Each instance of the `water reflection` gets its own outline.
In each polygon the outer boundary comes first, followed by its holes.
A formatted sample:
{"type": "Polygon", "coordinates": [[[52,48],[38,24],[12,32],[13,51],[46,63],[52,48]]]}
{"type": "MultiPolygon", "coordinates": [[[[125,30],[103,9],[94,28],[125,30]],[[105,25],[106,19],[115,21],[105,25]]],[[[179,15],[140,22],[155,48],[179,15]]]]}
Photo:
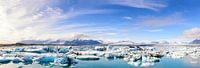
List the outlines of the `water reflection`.
{"type": "Polygon", "coordinates": [[[183,60],[185,63],[195,65],[200,64],[200,57],[190,56],[185,56],[183,59],[183,60]]]}

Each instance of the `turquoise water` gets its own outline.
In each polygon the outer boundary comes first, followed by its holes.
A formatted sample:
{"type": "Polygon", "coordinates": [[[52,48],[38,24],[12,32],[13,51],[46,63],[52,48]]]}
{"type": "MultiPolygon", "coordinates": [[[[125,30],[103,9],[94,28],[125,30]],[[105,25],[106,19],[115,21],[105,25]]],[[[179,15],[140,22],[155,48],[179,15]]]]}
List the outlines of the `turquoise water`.
{"type": "Polygon", "coordinates": [[[125,61],[119,59],[115,60],[110,60],[102,59],[98,61],[94,61],[88,62],[89,61],[84,61],[78,62],[80,63],[76,65],[75,68],[200,68],[200,65],[198,64],[190,64],[184,61],[182,60],[184,59],[177,59],[167,58],[163,58],[162,57],[161,62],[157,63],[155,63],[155,65],[148,67],[136,67],[132,65],[130,65],[125,61]]]}
{"type": "Polygon", "coordinates": [[[77,60],[78,62],[78,64],[72,66],[66,67],[55,66],[47,65],[33,64],[25,65],[21,63],[19,64],[15,64],[11,63],[7,64],[2,64],[1,63],[0,68],[16,68],[20,67],[25,68],[200,68],[200,64],[193,64],[187,63],[187,61],[182,60],[184,59],[177,59],[167,58],[163,58],[162,57],[161,62],[157,63],[155,63],[155,65],[148,67],[136,67],[127,63],[126,61],[120,59],[110,60],[109,60],[102,58],[100,60],[94,61],[85,61],[77,60]]]}

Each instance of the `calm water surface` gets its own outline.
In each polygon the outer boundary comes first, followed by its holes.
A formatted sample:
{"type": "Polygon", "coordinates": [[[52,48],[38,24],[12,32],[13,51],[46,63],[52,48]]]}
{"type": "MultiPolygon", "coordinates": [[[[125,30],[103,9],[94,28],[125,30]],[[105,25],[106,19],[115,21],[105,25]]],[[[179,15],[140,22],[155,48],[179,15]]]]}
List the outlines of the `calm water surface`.
{"type": "Polygon", "coordinates": [[[1,63],[0,68],[21,68],[19,67],[24,68],[200,68],[200,64],[190,64],[189,62],[185,61],[182,59],[178,59],[166,58],[167,57],[163,58],[162,57],[161,62],[157,63],[155,63],[155,65],[148,67],[136,67],[127,63],[126,61],[119,59],[114,60],[110,60],[102,58],[100,60],[94,61],[85,61],[77,60],[78,62],[78,64],[68,67],[63,67],[48,65],[44,66],[46,65],[34,64],[24,65],[23,63],[17,64],[13,64],[12,62],[8,64],[2,64],[1,63]]]}

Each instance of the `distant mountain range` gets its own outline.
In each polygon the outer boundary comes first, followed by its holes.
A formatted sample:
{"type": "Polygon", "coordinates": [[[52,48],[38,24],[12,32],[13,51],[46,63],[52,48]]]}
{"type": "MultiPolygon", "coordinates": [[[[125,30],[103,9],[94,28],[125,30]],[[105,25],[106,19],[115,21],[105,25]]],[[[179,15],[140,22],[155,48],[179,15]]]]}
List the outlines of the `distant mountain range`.
{"type": "Polygon", "coordinates": [[[191,42],[189,43],[192,44],[200,44],[200,39],[196,39],[191,42]]]}
{"type": "Polygon", "coordinates": [[[25,40],[21,41],[16,43],[17,44],[42,44],[46,41],[34,40],[25,40]]]}
{"type": "MultiPolygon", "coordinates": [[[[26,40],[18,42],[16,43],[21,44],[57,44],[72,45],[90,45],[103,44],[118,45],[126,45],[139,44],[143,44],[141,43],[135,43],[131,41],[124,41],[114,42],[106,43],[100,40],[91,40],[79,39],[76,39],[72,40],[26,40]]],[[[200,44],[200,39],[196,39],[192,41],[188,44],[200,44]]],[[[188,43],[184,43],[180,42],[182,43],[175,42],[172,44],[186,44],[188,43]]],[[[163,42],[156,42],[153,44],[158,44],[162,43],[163,44],[163,42]]],[[[169,42],[166,43],[166,41],[164,44],[169,44],[169,42]]],[[[146,44],[145,42],[144,44],[146,44]]]]}
{"type": "Polygon", "coordinates": [[[22,41],[16,43],[27,44],[64,44],[65,40],[24,40],[22,41]]]}
{"type": "Polygon", "coordinates": [[[102,41],[92,40],[85,40],[77,39],[75,40],[67,40],[69,41],[63,40],[26,40],[18,42],[16,43],[21,44],[58,44],[71,45],[91,45],[102,44],[102,41]]]}
{"type": "Polygon", "coordinates": [[[136,44],[134,42],[130,41],[118,41],[120,42],[115,42],[109,43],[107,44],[116,45],[129,45],[136,44]]]}
{"type": "Polygon", "coordinates": [[[68,45],[91,45],[102,44],[102,41],[92,40],[83,40],[77,39],[75,40],[69,41],[65,41],[65,43],[63,44],[68,45]]]}

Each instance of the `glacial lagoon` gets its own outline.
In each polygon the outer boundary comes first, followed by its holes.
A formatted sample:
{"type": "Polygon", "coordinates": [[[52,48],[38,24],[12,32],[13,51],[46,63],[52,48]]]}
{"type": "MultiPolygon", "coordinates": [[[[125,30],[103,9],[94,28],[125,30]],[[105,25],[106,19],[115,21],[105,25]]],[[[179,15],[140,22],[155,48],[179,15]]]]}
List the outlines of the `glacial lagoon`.
{"type": "Polygon", "coordinates": [[[146,67],[137,67],[133,65],[128,64],[127,62],[121,59],[111,60],[101,58],[100,60],[92,61],[78,61],[78,64],[71,66],[67,66],[61,67],[63,66],[47,66],[38,64],[34,64],[24,65],[23,63],[17,64],[10,63],[6,64],[2,64],[1,63],[0,68],[20,68],[18,67],[27,68],[199,68],[200,66],[200,64],[192,64],[184,61],[184,59],[175,59],[167,58],[163,58],[161,62],[157,63],[156,62],[154,66],[146,67]]]}
{"type": "MultiPolygon", "coordinates": [[[[2,63],[0,64],[0,68],[200,68],[200,63],[199,52],[197,51],[195,51],[199,49],[198,47],[188,47],[184,48],[181,48],[184,50],[170,51],[165,51],[169,54],[165,54],[161,59],[160,57],[158,62],[149,62],[151,61],[147,58],[142,58],[146,56],[142,56],[141,55],[142,59],[141,61],[131,61],[130,63],[130,60],[128,61],[124,59],[127,58],[127,54],[126,56],[123,54],[124,57],[122,58],[111,58],[105,57],[105,54],[101,55],[96,55],[99,56],[94,58],[99,58],[100,59],[90,60],[82,60],[75,58],[74,57],[74,61],[78,62],[76,64],[66,65],[65,66],[61,65],[57,65],[50,63],[45,64],[41,63],[37,63],[33,58],[33,62],[29,64],[25,64],[24,62],[14,63],[11,61],[8,63],[2,63]],[[183,51],[188,54],[183,55],[182,52],[183,51]],[[191,52],[191,50],[193,51],[194,49],[194,52],[191,52]],[[178,51],[180,52],[176,53],[174,53],[178,51]],[[197,53],[194,53],[195,52],[197,53]],[[193,53],[195,54],[192,54],[193,53]],[[147,62],[149,63],[146,63],[147,62]]],[[[36,57],[39,58],[45,56],[50,56],[59,55],[63,56],[64,54],[65,53],[59,54],[56,49],[56,52],[52,52],[52,54],[44,52],[45,53],[36,53],[35,55],[35,51],[42,51],[38,49],[36,50],[26,50],[32,48],[36,49],[34,48],[36,47],[13,47],[9,48],[6,47],[2,48],[1,49],[1,54],[3,58],[3,55],[5,59],[7,58],[4,54],[5,54],[5,50],[13,51],[13,53],[6,54],[6,55],[10,55],[11,58],[11,54],[17,54],[19,55],[22,53],[20,52],[15,52],[17,48],[24,48],[26,49],[22,52],[23,54],[23,56],[27,55],[35,56],[34,57],[35,59],[37,54],[38,55],[40,56],[36,57]],[[30,52],[28,53],[24,53],[28,51],[30,52]],[[34,52],[33,54],[31,53],[34,52]]],[[[101,50],[101,47],[73,47],[71,51],[76,51],[82,54],[80,55],[82,56],[87,55],[89,57],[88,55],[91,55],[95,53],[107,53],[107,51],[101,50]],[[100,51],[98,51],[98,48],[99,48],[100,51]],[[88,50],[89,48],[89,52],[88,50]],[[91,49],[93,50],[90,50],[91,49]]],[[[126,47],[112,47],[112,52],[108,52],[111,53],[113,53],[117,51],[121,50],[120,48],[124,49],[123,50],[127,49],[126,47]],[[119,48],[119,50],[117,49],[119,48]]],[[[68,53],[69,52],[70,52],[70,50],[67,52],[67,56],[69,57],[71,53],[68,53]]],[[[154,50],[149,52],[148,50],[144,50],[149,53],[152,52],[154,52],[154,50]]],[[[122,54],[123,52],[119,51],[121,52],[116,52],[122,54]]],[[[57,48],[58,50],[59,47],[55,46],[55,48],[57,48]]],[[[124,52],[129,54],[131,53],[128,51],[129,52],[124,52]]],[[[143,48],[143,49],[148,47],[142,47],[140,47],[143,48]]],[[[174,50],[170,48],[175,48],[173,47],[169,48],[172,50],[174,50]]],[[[153,49],[152,48],[153,47],[149,47],[149,48],[153,49]]],[[[137,50],[132,50],[135,51],[139,51],[137,50]]],[[[128,49],[128,50],[130,49],[128,46],[128,49]]],[[[93,58],[95,57],[91,57],[89,58],[93,58]]],[[[44,46],[41,47],[45,48],[44,46]]],[[[64,48],[62,47],[60,47],[60,48],[64,48]]],[[[68,47],[65,48],[68,49],[68,47]]],[[[154,49],[156,49],[157,48],[153,48],[154,49]]],[[[135,53],[134,55],[136,55],[135,53]]],[[[77,55],[76,57],[78,57],[77,55]]]]}

